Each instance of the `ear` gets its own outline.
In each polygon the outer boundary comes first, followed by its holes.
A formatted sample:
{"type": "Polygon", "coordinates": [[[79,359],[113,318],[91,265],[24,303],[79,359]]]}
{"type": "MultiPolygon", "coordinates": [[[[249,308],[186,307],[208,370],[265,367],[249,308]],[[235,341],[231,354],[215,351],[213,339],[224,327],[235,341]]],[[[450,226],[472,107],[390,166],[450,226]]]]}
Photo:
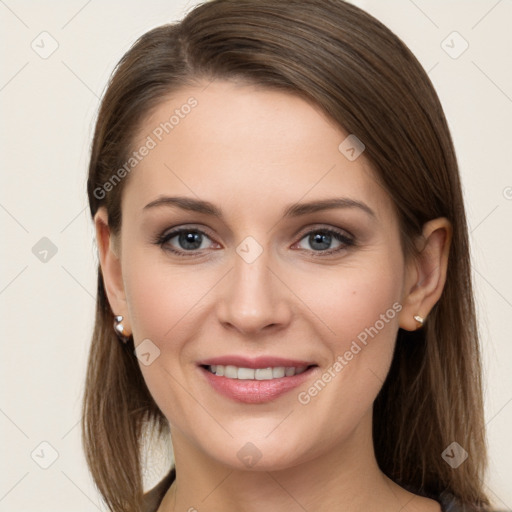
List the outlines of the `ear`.
{"type": "Polygon", "coordinates": [[[122,274],[119,241],[110,231],[108,224],[108,215],[105,207],[100,207],[94,217],[95,228],[101,268],[103,277],[104,285],[109,303],[114,314],[124,316],[123,325],[127,333],[131,333],[130,323],[122,274]]]}
{"type": "Polygon", "coordinates": [[[419,328],[420,324],[414,319],[414,315],[420,315],[425,321],[430,312],[441,296],[446,280],[449,253],[452,236],[452,230],[451,223],[443,217],[429,221],[423,226],[422,235],[417,242],[418,254],[411,257],[411,260],[407,266],[404,292],[399,320],[400,327],[409,331],[413,331],[419,328]]]}

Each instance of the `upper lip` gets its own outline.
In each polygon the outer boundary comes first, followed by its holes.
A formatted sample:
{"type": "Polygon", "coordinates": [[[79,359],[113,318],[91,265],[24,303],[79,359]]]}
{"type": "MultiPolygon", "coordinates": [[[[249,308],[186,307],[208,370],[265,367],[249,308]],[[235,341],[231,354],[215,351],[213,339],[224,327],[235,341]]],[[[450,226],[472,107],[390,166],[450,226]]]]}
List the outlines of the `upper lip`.
{"type": "Polygon", "coordinates": [[[221,365],[225,366],[230,365],[238,367],[255,369],[273,367],[302,367],[315,366],[315,363],[309,361],[281,358],[282,357],[263,356],[252,358],[234,355],[227,355],[207,359],[199,362],[198,365],[202,366],[221,365]]]}

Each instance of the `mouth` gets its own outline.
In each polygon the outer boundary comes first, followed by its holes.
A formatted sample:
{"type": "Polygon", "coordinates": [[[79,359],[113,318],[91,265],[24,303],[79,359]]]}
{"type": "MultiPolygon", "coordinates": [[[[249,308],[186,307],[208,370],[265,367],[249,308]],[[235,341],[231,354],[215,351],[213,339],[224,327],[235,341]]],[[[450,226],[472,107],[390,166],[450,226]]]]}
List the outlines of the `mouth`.
{"type": "Polygon", "coordinates": [[[233,357],[226,357],[201,362],[198,367],[208,384],[218,393],[234,401],[251,404],[264,403],[272,401],[302,384],[314,374],[319,365],[305,361],[288,360],[277,358],[269,358],[249,359],[233,357]]]}
{"type": "Polygon", "coordinates": [[[316,365],[292,367],[279,366],[253,369],[254,368],[239,367],[232,365],[205,365],[207,366],[201,366],[216,376],[222,376],[229,379],[248,380],[256,380],[260,381],[267,380],[271,380],[298,375],[305,372],[309,368],[316,365]]]}

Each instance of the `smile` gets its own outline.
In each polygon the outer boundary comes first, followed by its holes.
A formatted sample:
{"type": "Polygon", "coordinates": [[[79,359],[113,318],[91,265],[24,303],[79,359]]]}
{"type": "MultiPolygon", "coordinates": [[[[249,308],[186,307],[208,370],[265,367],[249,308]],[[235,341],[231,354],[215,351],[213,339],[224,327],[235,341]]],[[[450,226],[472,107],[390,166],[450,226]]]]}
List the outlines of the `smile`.
{"type": "Polygon", "coordinates": [[[229,379],[248,380],[259,380],[257,381],[277,379],[285,377],[292,377],[300,374],[307,370],[307,366],[291,367],[279,366],[275,367],[257,368],[256,369],[243,367],[239,367],[232,365],[210,365],[205,368],[215,375],[225,377],[229,379]]]}
{"type": "Polygon", "coordinates": [[[224,356],[198,362],[198,368],[204,381],[211,390],[233,401],[248,404],[261,404],[271,402],[288,393],[299,386],[303,385],[319,373],[320,369],[317,364],[304,360],[294,360],[276,357],[261,357],[252,359],[239,356],[224,356]]]}

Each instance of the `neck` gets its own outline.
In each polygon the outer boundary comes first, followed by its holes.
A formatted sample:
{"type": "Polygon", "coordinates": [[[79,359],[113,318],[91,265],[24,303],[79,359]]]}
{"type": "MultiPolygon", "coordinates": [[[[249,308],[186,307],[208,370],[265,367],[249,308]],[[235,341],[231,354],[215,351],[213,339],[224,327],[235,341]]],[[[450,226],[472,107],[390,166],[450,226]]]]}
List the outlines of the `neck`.
{"type": "Polygon", "coordinates": [[[158,512],[190,511],[213,512],[221,510],[225,512],[259,512],[263,510],[285,510],[295,511],[313,510],[323,512],[341,509],[345,512],[353,512],[372,509],[382,511],[400,510],[414,496],[395,484],[380,471],[375,458],[372,439],[370,413],[368,421],[362,422],[352,435],[334,449],[326,447],[325,452],[287,468],[273,471],[251,469],[243,470],[221,464],[200,450],[178,431],[173,430],[172,435],[176,468],[176,479],[164,498],[158,512]]]}

